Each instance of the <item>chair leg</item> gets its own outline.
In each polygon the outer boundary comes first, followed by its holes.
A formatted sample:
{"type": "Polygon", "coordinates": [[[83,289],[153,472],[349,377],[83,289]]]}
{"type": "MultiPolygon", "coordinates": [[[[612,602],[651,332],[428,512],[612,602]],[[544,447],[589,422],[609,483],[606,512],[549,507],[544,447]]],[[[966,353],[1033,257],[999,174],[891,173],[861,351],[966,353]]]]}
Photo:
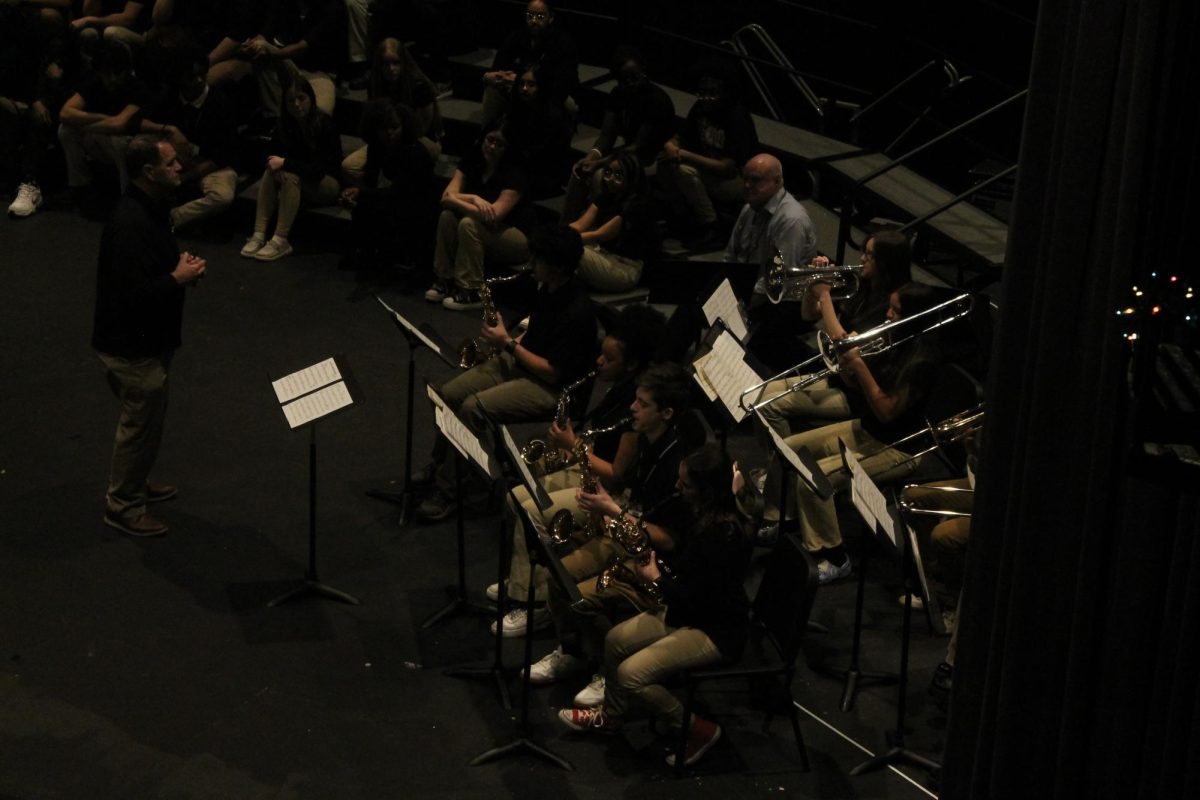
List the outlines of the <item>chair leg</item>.
{"type": "Polygon", "coordinates": [[[794,704],[791,704],[791,713],[790,715],[794,736],[801,760],[804,772],[811,772],[811,767],[806,745],[800,725],[799,716],[794,704]]]}

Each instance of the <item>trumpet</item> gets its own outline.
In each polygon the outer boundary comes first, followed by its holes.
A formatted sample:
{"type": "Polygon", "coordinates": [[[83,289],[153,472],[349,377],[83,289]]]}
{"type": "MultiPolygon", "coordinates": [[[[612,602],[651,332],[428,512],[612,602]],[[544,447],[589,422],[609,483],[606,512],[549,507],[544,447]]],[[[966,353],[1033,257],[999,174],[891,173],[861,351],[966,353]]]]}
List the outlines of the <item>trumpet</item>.
{"type": "MultiPolygon", "coordinates": [[[[465,370],[483,363],[495,356],[496,352],[490,343],[482,337],[474,337],[465,341],[459,348],[459,366],[465,370]]],[[[493,327],[500,321],[490,287],[494,284],[505,283],[522,277],[524,273],[514,273],[516,274],[483,280],[478,289],[482,306],[482,322],[487,327],[493,327]]]]}
{"type": "MultiPolygon", "coordinates": [[[[522,459],[528,465],[532,466],[541,462],[541,474],[549,474],[562,468],[567,462],[558,448],[553,447],[544,439],[535,438],[526,443],[521,450],[522,459]]],[[[587,382],[595,378],[599,371],[594,369],[576,381],[563,388],[558,399],[554,421],[555,425],[561,429],[566,425],[569,419],[570,400],[573,392],[587,382]]]]}
{"type": "Polygon", "coordinates": [[[860,357],[867,358],[880,354],[968,315],[974,307],[973,295],[964,293],[911,316],[884,323],[868,331],[836,340],[823,331],[817,333],[819,354],[743,391],[739,399],[742,408],[753,413],[787,396],[839,372],[839,359],[849,351],[857,347],[860,357]],[[796,383],[789,383],[785,389],[765,398],[760,397],[748,405],[748,397],[760,395],[768,383],[793,377],[800,376],[796,383]],[[817,365],[822,363],[824,367],[813,372],[817,365]]]}
{"type": "Polygon", "coordinates": [[[825,283],[831,287],[830,297],[834,300],[844,300],[854,296],[860,288],[863,265],[808,267],[786,264],[781,254],[777,251],[766,277],[766,293],[769,301],[774,304],[787,300],[801,300],[809,289],[816,283],[825,283]]]}

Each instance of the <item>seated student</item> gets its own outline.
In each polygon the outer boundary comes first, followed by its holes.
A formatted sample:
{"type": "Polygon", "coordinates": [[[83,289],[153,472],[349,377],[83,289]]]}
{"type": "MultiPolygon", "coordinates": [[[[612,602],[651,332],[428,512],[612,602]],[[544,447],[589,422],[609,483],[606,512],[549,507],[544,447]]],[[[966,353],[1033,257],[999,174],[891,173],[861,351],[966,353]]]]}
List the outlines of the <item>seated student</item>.
{"type": "MultiPolygon", "coordinates": [[[[632,431],[629,409],[635,398],[637,376],[648,365],[661,337],[665,322],[661,313],[644,304],[632,304],[621,309],[603,339],[595,368],[597,380],[610,384],[600,401],[582,418],[580,432],[588,431],[588,464],[591,473],[614,493],[619,490],[636,454],[637,434],[632,431]]],[[[549,523],[561,509],[570,510],[581,526],[585,521],[576,504],[576,491],[580,486],[580,463],[573,464],[546,476],[542,483],[554,504],[544,512],[539,509],[523,485],[512,493],[525,510],[525,515],[519,514],[510,496],[506,508],[507,515],[513,522],[512,556],[506,585],[508,598],[517,604],[503,619],[504,636],[521,636],[525,634],[527,619],[526,603],[530,581],[535,585],[535,603],[544,604],[547,598],[547,572],[543,566],[532,571],[526,547],[524,519],[528,516],[539,534],[544,534],[549,523]]],[[[545,440],[547,447],[573,454],[581,439],[569,415],[563,427],[552,421],[545,440]]],[[[533,612],[535,629],[551,625],[549,613],[540,607],[533,612]]],[[[487,596],[495,601],[499,593],[499,584],[487,588],[487,596]]]]}
{"type": "Polygon", "coordinates": [[[203,218],[210,217],[229,208],[235,198],[238,176],[234,166],[238,147],[233,105],[222,89],[207,85],[208,61],[202,50],[190,46],[179,51],[171,86],[159,108],[152,110],[152,123],[161,123],[163,134],[169,136],[184,169],[180,176],[183,193],[193,197],[171,209],[171,223],[177,229],[203,218]]]}
{"type": "MultiPolygon", "coordinates": [[[[743,586],[754,544],[739,508],[738,495],[746,485],[736,467],[717,445],[707,445],[684,458],[677,471],[677,489],[689,506],[694,521],[681,546],[668,553],[650,552],[647,562],[634,567],[640,581],[657,589],[662,604],[615,625],[605,636],[603,670],[606,686],[597,706],[560,710],[559,719],[573,731],[612,732],[633,717],[650,715],[677,732],[683,724],[683,705],[663,681],[680,671],[738,658],[747,637],[750,604],[743,586]]],[[[694,764],[721,736],[720,726],[693,715],[686,750],[686,765],[694,764]]],[[[667,764],[675,765],[675,753],[668,755],[667,764]]]]}
{"type": "Polygon", "coordinates": [[[145,41],[145,35],[150,27],[150,4],[141,0],[82,0],[81,14],[70,21],[70,28],[78,34],[81,46],[87,51],[93,51],[101,41],[118,41],[132,49],[141,47],[145,41]]]}
{"type": "Polygon", "coordinates": [[[584,256],[578,273],[581,280],[592,289],[601,292],[622,292],[634,288],[641,279],[645,260],[658,250],[658,235],[654,219],[643,193],[643,173],[634,153],[622,151],[609,160],[600,171],[601,181],[592,203],[582,215],[571,223],[571,227],[579,231],[585,244],[584,256]]]}
{"type": "Polygon", "coordinates": [[[68,186],[76,194],[92,184],[92,173],[88,161],[89,156],[109,163],[116,168],[122,192],[128,183],[124,154],[132,135],[142,132],[152,133],[162,126],[142,127],[142,109],[147,102],[148,92],[144,84],[134,75],[131,55],[127,45],[115,41],[104,44],[93,60],[93,72],[82,77],[75,93],[62,105],[58,135],[66,161],[68,186]]]}
{"type": "Polygon", "coordinates": [[[546,104],[562,110],[565,102],[578,83],[578,58],[574,41],[556,20],[552,4],[544,0],[530,0],[526,7],[524,27],[508,35],[497,52],[491,69],[483,75],[484,89],[482,123],[485,127],[500,117],[511,113],[512,101],[516,99],[512,90],[514,85],[529,68],[536,65],[540,68],[540,89],[546,104]]]}
{"type": "MultiPolygon", "coordinates": [[[[563,226],[535,230],[529,245],[533,273],[539,284],[526,332],[515,338],[510,336],[501,314],[495,327],[482,326],[480,335],[492,345],[497,355],[444,383],[439,392],[447,404],[472,431],[482,435],[490,424],[551,418],[562,390],[586,374],[594,360],[596,347],[596,321],[589,296],[574,277],[582,247],[577,233],[563,226]]],[[[431,464],[425,468],[420,482],[435,484],[432,492],[418,507],[419,518],[431,521],[443,519],[453,510],[451,490],[454,485],[454,450],[440,434],[435,439],[431,464]]]]}
{"type": "MultiPolygon", "coordinates": [[[[49,167],[50,146],[54,138],[60,110],[72,92],[70,88],[72,69],[63,40],[56,37],[36,51],[20,51],[12,54],[16,57],[33,58],[32,68],[21,69],[11,62],[0,73],[0,180],[16,179],[17,192],[7,211],[13,217],[27,217],[36,212],[43,202],[41,184],[49,167]]],[[[19,45],[5,37],[0,40],[0,49],[19,45]]],[[[2,28],[5,21],[0,21],[0,36],[9,31],[2,28]]]]}
{"type": "Polygon", "coordinates": [[[241,256],[262,261],[275,261],[293,252],[288,237],[302,200],[319,206],[336,203],[340,196],[340,187],[337,177],[341,160],[340,137],[331,118],[317,108],[313,87],[304,78],[296,78],[285,94],[287,113],[278,121],[258,193],[254,231],[241,250],[241,256]],[[274,235],[268,240],[266,233],[277,213],[274,235]]]}
{"type": "Polygon", "coordinates": [[[364,111],[362,135],[366,142],[363,178],[360,186],[350,186],[342,192],[342,202],[352,208],[352,230],[350,250],[344,266],[352,269],[371,268],[406,259],[414,241],[425,235],[425,223],[432,223],[433,186],[432,182],[434,161],[419,139],[420,127],[414,114],[405,106],[382,98],[369,101],[364,111]]]}
{"type": "Polygon", "coordinates": [[[238,0],[154,0],[151,12],[151,27],[146,40],[167,49],[176,49],[184,47],[200,48],[207,54],[221,41],[229,17],[235,14],[234,5],[238,0]]]}
{"type": "MultiPolygon", "coordinates": [[[[679,463],[695,443],[684,434],[679,423],[688,406],[691,387],[687,375],[679,365],[665,362],[643,371],[638,377],[635,399],[631,406],[633,432],[637,434],[635,461],[623,474],[623,493],[613,496],[601,482],[595,493],[577,491],[576,504],[582,517],[594,517],[598,525],[641,523],[656,551],[672,551],[692,527],[688,508],[675,491],[679,463]]],[[[628,562],[628,552],[612,538],[603,535],[589,538],[561,560],[565,571],[577,581],[582,600],[568,605],[566,592],[556,584],[551,584],[547,604],[561,645],[532,666],[529,680],[536,685],[558,681],[580,672],[601,657],[605,633],[618,618],[655,607],[655,600],[638,585],[619,580],[600,590],[596,577],[614,561],[628,562]]],[[[598,672],[575,698],[580,705],[595,705],[603,698],[604,674],[598,672]]]]}
{"type": "Polygon", "coordinates": [[[490,258],[512,264],[520,263],[529,257],[527,234],[534,221],[533,211],[525,201],[528,191],[527,180],[514,155],[510,153],[507,133],[502,124],[484,133],[479,148],[467,155],[459,164],[441,199],[442,212],[438,220],[434,259],[435,282],[425,293],[425,299],[451,310],[467,310],[480,308],[479,286],[485,277],[485,259],[490,258]]]}
{"type": "Polygon", "coordinates": [[[675,113],[670,96],[647,78],[642,56],[631,47],[619,47],[614,54],[613,69],[618,84],[609,95],[600,134],[591,150],[573,166],[568,182],[562,215],[564,222],[576,219],[584,209],[592,189],[592,181],[608,155],[614,153],[618,139],[622,140],[622,148],[632,150],[643,166],[653,162],[673,132],[675,113]]]}
{"type": "Polygon", "coordinates": [[[696,100],[688,114],[683,129],[666,143],[658,159],[657,179],[673,196],[673,203],[682,213],[688,233],[682,241],[692,250],[718,249],[725,243],[717,229],[717,205],[734,210],[742,203],[743,191],[740,168],[758,149],[757,135],[752,117],[732,93],[730,81],[716,67],[710,66],[699,79],[696,100]]]}
{"type": "MultiPolygon", "coordinates": [[[[423,73],[402,42],[394,38],[384,38],[376,47],[369,77],[368,96],[370,100],[383,99],[408,108],[412,116],[412,132],[434,161],[441,153],[442,120],[433,84],[423,73]]],[[[347,155],[342,164],[343,174],[350,185],[360,185],[367,156],[367,149],[365,145],[347,155]]]]}
{"type": "MultiPolygon", "coordinates": [[[[871,359],[869,365],[854,348],[840,357],[840,373],[848,386],[847,397],[854,418],[791,436],[784,441],[795,450],[806,446],[837,491],[848,486],[848,478],[842,466],[839,441],[843,441],[858,456],[865,472],[877,481],[895,480],[913,471],[917,465],[901,448],[888,445],[925,426],[924,408],[938,369],[936,334],[929,334],[871,359]]],[[[823,499],[796,476],[792,493],[803,546],[817,558],[818,580],[823,584],[850,574],[852,565],[843,545],[833,498],[823,499]]],[[[892,321],[932,308],[940,299],[935,288],[911,282],[892,294],[887,318],[892,321]]],[[[766,493],[764,519],[778,517],[770,492],[766,493]]]]}
{"type": "Polygon", "coordinates": [[[552,100],[543,90],[545,69],[538,63],[527,68],[512,85],[513,96],[506,126],[510,142],[529,180],[531,193],[534,198],[548,197],[559,193],[570,160],[570,142],[573,126],[560,104],[552,100]]]}

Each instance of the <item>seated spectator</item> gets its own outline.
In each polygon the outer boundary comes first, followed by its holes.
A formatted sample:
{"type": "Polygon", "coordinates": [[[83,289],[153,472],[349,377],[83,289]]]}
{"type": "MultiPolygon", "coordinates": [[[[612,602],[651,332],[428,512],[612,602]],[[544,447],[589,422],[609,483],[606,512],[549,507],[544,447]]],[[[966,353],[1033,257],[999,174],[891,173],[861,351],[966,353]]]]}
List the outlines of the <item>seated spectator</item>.
{"type": "MultiPolygon", "coordinates": [[[[336,74],[347,58],[347,16],[343,0],[279,0],[268,5],[257,32],[240,41],[229,35],[210,53],[209,60],[215,66],[223,64],[210,79],[212,85],[239,79],[253,72],[257,77],[264,116],[269,119],[279,118],[281,91],[289,81],[301,76],[313,87],[319,111],[332,116],[336,98],[336,74]]],[[[252,19],[239,30],[245,30],[256,21],[252,19]]]]}
{"type": "Polygon", "coordinates": [[[531,191],[534,198],[548,197],[559,193],[568,168],[573,125],[559,103],[553,101],[542,91],[544,67],[535,64],[524,71],[513,85],[513,94],[507,128],[511,143],[530,181],[531,191]]]}
{"type": "MultiPolygon", "coordinates": [[[[8,208],[8,214],[17,217],[27,217],[34,213],[43,203],[41,181],[47,170],[47,158],[61,107],[70,95],[66,49],[62,39],[55,39],[38,53],[34,70],[14,69],[0,72],[4,87],[0,92],[0,172],[5,180],[15,178],[17,185],[16,197],[8,208]]],[[[5,41],[2,46],[7,47],[17,43],[5,41]]]]}
{"type": "Polygon", "coordinates": [[[145,36],[150,27],[150,5],[142,0],[82,0],[81,13],[70,22],[70,27],[78,34],[81,46],[88,53],[94,52],[101,39],[105,41],[119,41],[131,48],[139,48],[145,43],[145,36]]]}
{"type": "Polygon", "coordinates": [[[151,12],[151,27],[146,40],[169,50],[187,46],[200,47],[207,53],[219,44],[223,37],[230,16],[234,14],[235,0],[154,0],[151,12]]]}
{"type": "Polygon", "coordinates": [[[648,80],[641,55],[629,47],[621,47],[615,52],[613,69],[617,82],[608,99],[600,134],[591,150],[574,165],[568,184],[563,212],[563,221],[575,220],[584,209],[597,171],[607,156],[613,153],[618,139],[623,140],[623,149],[632,150],[642,165],[651,164],[673,132],[675,113],[670,97],[661,88],[648,80]]]}
{"type": "Polygon", "coordinates": [[[658,160],[657,176],[660,182],[674,197],[685,223],[684,244],[691,249],[718,249],[725,243],[717,224],[717,205],[735,212],[742,202],[743,188],[739,167],[757,151],[757,135],[751,115],[731,94],[729,81],[710,68],[699,80],[696,101],[689,112],[682,131],[667,141],[658,160]]]}
{"type": "Polygon", "coordinates": [[[421,222],[431,221],[433,160],[419,138],[420,127],[413,111],[384,97],[369,102],[364,112],[362,136],[366,140],[364,174],[361,186],[347,187],[342,194],[343,202],[352,208],[353,231],[350,251],[343,266],[353,269],[376,267],[402,256],[401,251],[424,234],[417,229],[421,222]]]}
{"type": "Polygon", "coordinates": [[[240,252],[242,256],[263,261],[274,261],[293,252],[288,237],[302,200],[319,206],[336,203],[341,193],[337,177],[341,158],[340,138],[331,117],[317,108],[314,89],[306,80],[298,77],[283,97],[288,111],[278,122],[258,194],[254,232],[240,252]],[[267,240],[267,229],[278,211],[273,238],[267,240]]]}
{"type": "MultiPolygon", "coordinates": [[[[433,84],[420,69],[402,42],[394,38],[386,38],[377,45],[371,69],[368,96],[369,100],[384,99],[407,108],[413,114],[411,131],[434,161],[441,155],[442,120],[433,84]]],[[[351,185],[361,183],[368,150],[365,145],[347,156],[342,163],[343,174],[351,185]]]]}
{"type": "Polygon", "coordinates": [[[479,148],[463,159],[442,196],[441,203],[443,210],[438,220],[434,259],[435,282],[425,294],[426,301],[441,303],[451,311],[480,308],[478,287],[485,277],[485,258],[516,264],[530,257],[526,235],[534,222],[532,210],[524,200],[528,192],[526,177],[510,153],[507,134],[502,126],[485,132],[479,148]]]}
{"type": "Polygon", "coordinates": [[[640,280],[645,260],[658,249],[657,227],[642,192],[643,180],[642,169],[633,153],[625,150],[614,157],[600,170],[601,180],[599,192],[582,216],[569,225],[580,233],[586,248],[576,276],[591,289],[603,292],[622,292],[634,288],[640,280]]]}
{"type": "Polygon", "coordinates": [[[68,187],[76,194],[93,183],[88,156],[110,163],[116,168],[122,192],[129,181],[125,167],[125,150],[132,136],[142,131],[141,109],[145,105],[148,93],[144,85],[133,73],[131,55],[127,46],[118,41],[105,43],[93,60],[93,72],[82,77],[76,92],[62,105],[58,134],[66,162],[68,187]]]}
{"type": "Polygon", "coordinates": [[[498,50],[491,69],[483,75],[484,89],[482,122],[485,127],[501,116],[510,113],[511,101],[514,97],[513,86],[530,67],[536,65],[541,68],[540,80],[542,97],[549,104],[561,109],[578,82],[578,57],[573,39],[555,20],[553,8],[547,0],[531,0],[526,7],[524,28],[510,33],[498,50]]]}

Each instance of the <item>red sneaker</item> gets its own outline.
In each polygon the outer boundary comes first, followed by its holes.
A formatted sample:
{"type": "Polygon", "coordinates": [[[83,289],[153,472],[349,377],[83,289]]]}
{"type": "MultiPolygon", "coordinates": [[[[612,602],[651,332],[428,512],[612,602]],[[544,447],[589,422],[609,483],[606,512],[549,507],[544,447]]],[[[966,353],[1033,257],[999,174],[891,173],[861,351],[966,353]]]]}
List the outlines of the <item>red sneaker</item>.
{"type": "Polygon", "coordinates": [[[611,716],[608,712],[606,707],[598,708],[574,708],[560,710],[558,715],[560,720],[570,728],[577,731],[605,733],[612,733],[619,729],[621,725],[620,720],[611,716]]]}
{"type": "MultiPolygon", "coordinates": [[[[697,762],[719,739],[721,735],[721,727],[714,722],[708,721],[693,715],[691,727],[688,737],[685,752],[685,765],[690,766],[697,762]]],[[[666,758],[666,763],[670,766],[674,767],[676,763],[676,755],[673,751],[666,758]]]]}

